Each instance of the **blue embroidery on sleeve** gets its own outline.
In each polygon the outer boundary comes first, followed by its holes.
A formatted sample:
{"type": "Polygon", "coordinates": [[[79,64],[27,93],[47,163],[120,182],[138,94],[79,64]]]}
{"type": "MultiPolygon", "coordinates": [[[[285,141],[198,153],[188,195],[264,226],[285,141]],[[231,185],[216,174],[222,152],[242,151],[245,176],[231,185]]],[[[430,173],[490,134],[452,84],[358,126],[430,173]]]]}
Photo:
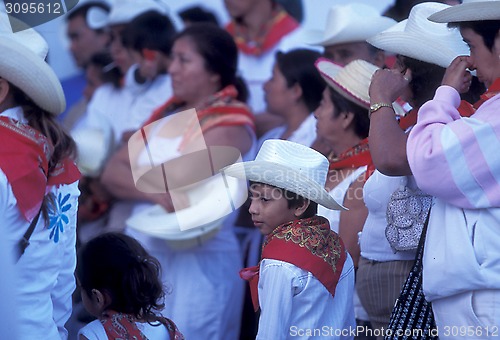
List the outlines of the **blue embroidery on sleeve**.
{"type": "Polygon", "coordinates": [[[54,205],[53,209],[50,209],[49,216],[49,221],[50,223],[48,229],[51,230],[49,237],[56,243],[60,242],[59,241],[60,233],[64,233],[64,228],[69,222],[69,217],[64,213],[71,209],[71,204],[67,203],[70,197],[69,193],[62,197],[62,193],[59,193],[57,200],[54,205]]]}

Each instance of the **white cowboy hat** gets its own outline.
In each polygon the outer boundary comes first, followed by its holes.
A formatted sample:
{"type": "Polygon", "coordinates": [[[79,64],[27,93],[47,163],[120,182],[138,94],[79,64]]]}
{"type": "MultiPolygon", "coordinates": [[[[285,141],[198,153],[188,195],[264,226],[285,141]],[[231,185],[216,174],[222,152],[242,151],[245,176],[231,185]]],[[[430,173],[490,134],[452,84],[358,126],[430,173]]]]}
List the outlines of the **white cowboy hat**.
{"type": "MultiPolygon", "coordinates": [[[[331,88],[349,100],[363,107],[369,109],[370,105],[369,89],[372,77],[379,67],[363,60],[355,60],[343,67],[325,58],[320,58],[314,63],[323,78],[331,88]]],[[[398,103],[393,103],[394,112],[399,115],[405,115],[405,111],[398,103]]]]}
{"type": "MultiPolygon", "coordinates": [[[[20,89],[37,105],[44,110],[55,114],[59,114],[65,110],[66,103],[61,84],[53,70],[45,61],[48,51],[48,45],[41,35],[31,28],[14,33],[9,23],[9,19],[5,13],[0,11],[0,77],[5,79],[20,89]]],[[[10,20],[16,21],[15,17],[10,20]]]]}
{"type": "Polygon", "coordinates": [[[446,24],[432,22],[427,19],[430,15],[451,6],[445,4],[432,2],[416,4],[411,10],[409,18],[398,23],[392,27],[368,39],[367,42],[380,49],[447,68],[454,59],[460,55],[469,55],[469,48],[462,39],[458,29],[452,28],[448,28],[446,24]]]}
{"type": "Polygon", "coordinates": [[[325,185],[329,167],[329,163],[326,157],[314,150],[306,146],[296,143],[288,141],[275,139],[265,140],[254,161],[236,163],[221,170],[225,175],[256,182],[271,185],[292,192],[332,210],[340,210],[345,208],[333,199],[325,189],[325,185]]]}
{"type": "Polygon", "coordinates": [[[162,14],[167,15],[169,11],[168,6],[163,1],[149,0],[120,0],[114,2],[108,17],[107,25],[116,25],[125,24],[131,22],[133,19],[142,14],[149,11],[156,11],[162,14]]]}
{"type": "Polygon", "coordinates": [[[500,1],[496,0],[464,0],[462,4],[451,7],[435,13],[429,17],[429,20],[440,23],[471,21],[496,20],[500,20],[500,1]]]}
{"type": "Polygon", "coordinates": [[[95,177],[99,176],[101,173],[104,165],[110,154],[113,149],[114,140],[112,127],[106,120],[102,120],[101,127],[83,127],[71,131],[71,135],[75,142],[77,149],[77,154],[76,163],[81,173],[86,176],[95,177]]]}
{"type": "Polygon", "coordinates": [[[314,45],[329,46],[337,44],[365,41],[368,38],[394,25],[396,21],[388,17],[382,16],[374,7],[359,3],[353,3],[345,5],[337,5],[330,8],[326,22],[326,26],[324,30],[310,30],[304,32],[306,44],[314,45]]]}
{"type": "Polygon", "coordinates": [[[132,215],[126,222],[129,227],[151,236],[165,240],[170,247],[178,249],[183,249],[198,246],[207,241],[217,234],[228,215],[243,204],[247,197],[246,183],[242,180],[225,176],[220,173],[190,187],[186,192],[191,206],[171,213],[167,212],[159,205],[152,206],[132,215]]]}

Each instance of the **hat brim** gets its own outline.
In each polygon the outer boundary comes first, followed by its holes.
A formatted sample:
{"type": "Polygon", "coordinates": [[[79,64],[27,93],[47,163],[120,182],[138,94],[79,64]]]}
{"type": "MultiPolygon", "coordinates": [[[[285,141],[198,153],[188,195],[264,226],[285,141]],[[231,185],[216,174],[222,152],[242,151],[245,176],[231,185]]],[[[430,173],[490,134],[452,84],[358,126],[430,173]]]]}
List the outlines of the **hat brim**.
{"type": "Polygon", "coordinates": [[[440,23],[471,21],[500,20],[500,1],[484,1],[482,2],[472,2],[455,5],[435,13],[427,18],[431,21],[440,23]]]}
{"type": "Polygon", "coordinates": [[[173,212],[168,212],[158,205],[154,205],[136,213],[125,222],[127,226],[151,236],[166,240],[169,245],[175,248],[185,248],[201,244],[212,237],[218,232],[227,216],[244,203],[247,197],[246,183],[236,178],[227,178],[220,174],[191,186],[186,192],[190,198],[190,207],[173,212]]]}
{"type": "Polygon", "coordinates": [[[425,36],[410,34],[406,32],[383,32],[367,40],[369,43],[378,48],[393,53],[398,54],[421,61],[447,68],[453,60],[459,55],[470,55],[466,45],[463,45],[463,50],[459,53],[448,48],[441,42],[434,41],[425,36]]]}
{"type": "Polygon", "coordinates": [[[0,76],[8,81],[20,89],[36,104],[41,108],[56,115],[62,113],[65,109],[66,103],[61,84],[54,72],[48,64],[34,53],[26,47],[9,38],[3,39],[0,38],[0,50],[2,55],[0,59],[0,76]]]}
{"type": "Polygon", "coordinates": [[[235,163],[221,170],[225,175],[238,178],[274,186],[297,194],[305,198],[315,202],[331,210],[348,210],[333,199],[333,197],[320,185],[316,182],[304,176],[294,169],[280,164],[264,161],[250,161],[248,162],[235,163]]]}

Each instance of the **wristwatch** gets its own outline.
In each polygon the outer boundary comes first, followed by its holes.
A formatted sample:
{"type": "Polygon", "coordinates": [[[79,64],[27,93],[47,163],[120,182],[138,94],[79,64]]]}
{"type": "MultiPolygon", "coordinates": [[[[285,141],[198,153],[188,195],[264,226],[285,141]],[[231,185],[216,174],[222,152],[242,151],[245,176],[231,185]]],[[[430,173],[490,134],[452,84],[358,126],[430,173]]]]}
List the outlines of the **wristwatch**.
{"type": "Polygon", "coordinates": [[[388,107],[392,109],[394,109],[393,108],[392,104],[384,103],[374,103],[370,105],[369,112],[369,117],[371,117],[371,114],[376,111],[383,107],[388,107]]]}

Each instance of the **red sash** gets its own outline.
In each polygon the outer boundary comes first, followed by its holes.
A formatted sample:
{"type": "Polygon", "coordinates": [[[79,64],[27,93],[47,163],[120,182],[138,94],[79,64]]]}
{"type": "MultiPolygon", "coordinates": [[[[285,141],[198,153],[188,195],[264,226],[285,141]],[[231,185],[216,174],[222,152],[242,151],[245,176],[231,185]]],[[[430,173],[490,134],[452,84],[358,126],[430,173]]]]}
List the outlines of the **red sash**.
{"type": "Polygon", "coordinates": [[[367,169],[366,173],[365,180],[374,172],[375,168],[371,156],[367,137],[358,144],[344,152],[340,155],[330,160],[330,165],[329,169],[332,170],[350,168],[356,168],[367,165],[367,169]]]}
{"type": "MultiPolygon", "coordinates": [[[[262,251],[262,259],[273,259],[290,263],[302,269],[310,272],[320,281],[333,297],[347,256],[346,250],[343,243],[338,234],[330,229],[328,220],[320,216],[293,221],[277,227],[265,240],[262,251]]],[[[256,312],[259,308],[258,293],[259,265],[253,267],[245,268],[240,271],[240,277],[249,282],[253,304],[256,312]]]]}
{"type": "Polygon", "coordinates": [[[68,159],[56,166],[52,172],[48,175],[48,161],[51,153],[51,149],[46,137],[28,125],[7,117],[0,117],[0,167],[5,174],[15,196],[22,215],[27,221],[31,221],[37,214],[40,209],[48,185],[68,184],[80,179],[80,173],[72,161],[68,159]]]}
{"type": "Polygon", "coordinates": [[[248,30],[245,26],[239,25],[232,21],[226,26],[226,30],[232,35],[240,51],[245,54],[259,56],[273,47],[285,36],[299,27],[299,23],[284,10],[281,8],[277,8],[273,13],[271,19],[260,29],[260,33],[256,40],[250,41],[248,37],[248,30]]]}
{"type": "MultiPolygon", "coordinates": [[[[115,340],[147,340],[147,338],[137,327],[135,318],[128,314],[119,313],[114,311],[106,311],[100,320],[105,330],[108,339],[115,340]]],[[[184,337],[173,321],[163,317],[159,317],[159,321],[167,328],[171,340],[183,340],[184,337]]]]}

